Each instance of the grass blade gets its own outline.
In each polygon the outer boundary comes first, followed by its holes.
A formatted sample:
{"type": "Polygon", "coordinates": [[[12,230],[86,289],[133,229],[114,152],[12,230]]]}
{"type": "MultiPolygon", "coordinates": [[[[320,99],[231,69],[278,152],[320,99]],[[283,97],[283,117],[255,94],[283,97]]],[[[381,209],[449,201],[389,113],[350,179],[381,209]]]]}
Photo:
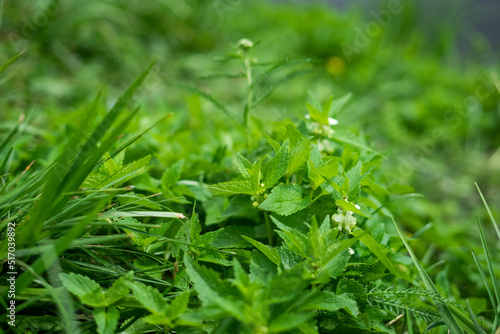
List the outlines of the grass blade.
{"type": "Polygon", "coordinates": [[[491,211],[477,183],[475,183],[477,189],[485,207],[492,222],[495,230],[500,241],[500,230],[496,221],[493,216],[491,211]]]}
{"type": "Polygon", "coordinates": [[[490,254],[489,248],[486,242],[484,235],[483,229],[478,216],[476,216],[478,222],[478,226],[480,234],[480,238],[485,255],[488,269],[492,282],[495,298],[496,296],[496,303],[497,307],[495,307],[495,316],[500,318],[500,311],[498,307],[500,304],[500,294],[499,283],[496,278],[490,254]]]}
{"type": "Polygon", "coordinates": [[[15,61],[23,54],[27,51],[25,50],[23,50],[16,55],[9,59],[6,63],[1,66],[0,67],[0,75],[3,72],[15,61]]]}
{"type": "MultiPolygon", "coordinates": [[[[399,235],[408,251],[413,262],[414,263],[427,290],[434,293],[439,294],[439,292],[436,287],[423,268],[415,254],[413,252],[410,246],[396,223],[393,218],[394,225],[399,235]]],[[[451,333],[463,333],[463,331],[452,314],[450,310],[446,304],[438,301],[434,301],[437,308],[442,317],[442,319],[448,327],[451,333]]]]}

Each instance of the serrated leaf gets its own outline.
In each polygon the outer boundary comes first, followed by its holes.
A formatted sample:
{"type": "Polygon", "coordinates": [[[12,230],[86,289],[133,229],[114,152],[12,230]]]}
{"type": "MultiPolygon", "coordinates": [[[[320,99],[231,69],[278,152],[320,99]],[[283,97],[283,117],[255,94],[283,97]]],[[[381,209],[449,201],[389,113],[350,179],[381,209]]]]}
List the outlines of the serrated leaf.
{"type": "Polygon", "coordinates": [[[309,112],[311,119],[320,124],[327,125],[328,125],[328,115],[325,117],[322,112],[312,106],[308,103],[306,103],[306,106],[309,112]]]}
{"type": "Polygon", "coordinates": [[[289,160],[287,170],[285,176],[289,177],[295,172],[302,167],[302,165],[306,163],[310,156],[311,148],[310,140],[305,138],[298,142],[296,146],[290,149],[289,154],[289,160]]]}
{"type": "Polygon", "coordinates": [[[275,263],[274,263],[267,257],[260,252],[256,250],[252,251],[252,256],[250,260],[250,271],[249,278],[252,282],[257,281],[265,284],[270,281],[273,276],[277,274],[277,267],[275,263]]]}
{"type": "Polygon", "coordinates": [[[292,149],[297,146],[297,144],[303,140],[305,138],[299,130],[292,124],[287,124],[285,130],[285,132],[284,137],[289,141],[290,149],[292,149]]]}
{"type": "Polygon", "coordinates": [[[198,238],[195,244],[198,245],[202,246],[207,247],[211,246],[212,242],[216,239],[219,234],[220,233],[225,229],[221,228],[219,229],[214,231],[208,232],[205,233],[198,238]]]}
{"type": "Polygon", "coordinates": [[[297,313],[283,313],[277,317],[272,320],[268,327],[269,328],[269,332],[273,333],[277,333],[284,332],[291,330],[310,320],[315,314],[297,313]]]}
{"type": "Polygon", "coordinates": [[[132,274],[130,273],[122,277],[115,281],[111,287],[105,292],[104,297],[105,301],[108,306],[113,304],[119,300],[125,297],[129,294],[129,290],[128,286],[127,281],[132,278],[132,274]]]}
{"type": "Polygon", "coordinates": [[[279,252],[276,248],[273,248],[267,245],[265,245],[257,241],[246,236],[242,235],[241,237],[243,238],[258,249],[260,251],[270,260],[277,265],[279,265],[281,261],[280,257],[279,252]]]}
{"type": "Polygon", "coordinates": [[[162,187],[164,189],[172,189],[180,178],[184,164],[184,159],[182,159],[173,164],[163,173],[161,181],[162,187]]]}
{"type": "Polygon", "coordinates": [[[191,242],[192,242],[196,241],[199,237],[201,233],[202,229],[198,218],[196,213],[195,213],[193,209],[193,214],[190,220],[191,221],[190,232],[190,238],[191,242]]]}
{"type": "Polygon", "coordinates": [[[310,185],[313,190],[317,189],[321,184],[325,182],[318,169],[311,160],[307,160],[308,168],[308,173],[309,181],[310,185]]]}
{"type": "Polygon", "coordinates": [[[259,209],[274,212],[280,215],[284,216],[288,216],[307,207],[311,201],[309,197],[302,198],[302,188],[297,185],[279,185],[273,189],[271,193],[266,200],[259,205],[259,209]]]}
{"type": "MultiPolygon", "coordinates": [[[[86,178],[81,187],[90,188],[101,188],[112,185],[117,186],[138,175],[146,171],[145,167],[149,164],[151,157],[150,155],[121,167],[123,156],[117,155],[116,157],[106,160],[99,169],[91,172],[86,178]]],[[[109,159],[109,154],[107,156],[109,159]]]]}
{"type": "Polygon", "coordinates": [[[79,274],[71,273],[67,274],[62,272],[59,276],[63,284],[67,289],[69,291],[75,295],[80,298],[88,294],[94,293],[94,292],[98,293],[102,293],[102,289],[100,285],[95,281],[88,277],[79,274]]]}
{"type": "Polygon", "coordinates": [[[171,319],[170,321],[169,317],[164,314],[159,314],[154,313],[156,314],[151,314],[142,318],[147,324],[159,326],[167,326],[171,324],[171,319]]]}
{"type": "Polygon", "coordinates": [[[343,199],[339,199],[334,202],[345,211],[350,211],[352,212],[360,215],[367,218],[371,218],[370,216],[365,213],[364,213],[353,204],[343,199]]]}
{"type": "Polygon", "coordinates": [[[387,250],[383,246],[378,243],[366,232],[359,228],[357,228],[352,231],[352,234],[360,240],[365,246],[369,248],[372,252],[384,265],[388,270],[398,277],[400,277],[398,273],[392,263],[386,255],[387,250]]]}
{"type": "Polygon", "coordinates": [[[328,109],[328,114],[335,116],[344,106],[350,99],[352,95],[352,93],[349,93],[345,95],[339,98],[340,99],[333,100],[333,102],[329,108],[328,109]]]}
{"type": "Polygon", "coordinates": [[[249,180],[233,180],[231,181],[224,182],[209,186],[208,189],[212,192],[214,196],[230,196],[239,194],[243,194],[254,195],[254,189],[251,184],[249,180]]]}
{"type": "Polygon", "coordinates": [[[262,174],[261,167],[263,162],[262,158],[260,161],[254,164],[249,172],[250,176],[249,179],[250,185],[253,191],[253,194],[257,193],[261,188],[261,181],[263,176],[262,174]]]}
{"type": "Polygon", "coordinates": [[[269,144],[272,146],[276,153],[277,152],[280,150],[281,145],[275,140],[271,138],[271,137],[264,133],[264,135],[269,144]]]}
{"type": "Polygon", "coordinates": [[[275,185],[278,181],[285,173],[287,169],[288,165],[288,139],[281,147],[274,157],[262,166],[263,180],[266,189],[271,187],[275,185]]]}
{"type": "Polygon", "coordinates": [[[310,297],[303,303],[299,309],[301,311],[305,311],[322,310],[332,312],[342,309],[346,310],[350,314],[356,317],[359,313],[358,307],[356,301],[344,295],[336,295],[332,292],[328,291],[319,291],[310,297]]]}
{"type": "Polygon", "coordinates": [[[252,164],[244,157],[239,153],[236,154],[237,162],[237,166],[240,173],[245,179],[249,179],[250,178],[250,174],[249,172],[252,168],[252,164]]]}
{"type": "Polygon", "coordinates": [[[114,306],[110,306],[107,310],[103,307],[101,307],[94,309],[93,314],[97,327],[97,332],[100,334],[114,334],[118,325],[118,321],[120,316],[118,309],[114,306]]]}
{"type": "Polygon", "coordinates": [[[169,318],[173,320],[175,319],[187,309],[190,294],[189,291],[184,291],[173,299],[169,306],[167,307],[166,314],[169,318]]]}
{"type": "Polygon", "coordinates": [[[198,293],[198,297],[202,302],[203,304],[215,306],[241,319],[245,317],[242,308],[241,302],[224,298],[223,297],[230,294],[235,293],[234,288],[220,279],[214,271],[200,265],[193,260],[186,254],[184,256],[184,262],[186,270],[198,293]]]}
{"type": "Polygon", "coordinates": [[[154,314],[164,314],[167,308],[167,304],[165,299],[163,295],[155,288],[149,285],[144,284],[139,282],[128,282],[129,287],[133,292],[135,299],[149,311],[154,314]]]}

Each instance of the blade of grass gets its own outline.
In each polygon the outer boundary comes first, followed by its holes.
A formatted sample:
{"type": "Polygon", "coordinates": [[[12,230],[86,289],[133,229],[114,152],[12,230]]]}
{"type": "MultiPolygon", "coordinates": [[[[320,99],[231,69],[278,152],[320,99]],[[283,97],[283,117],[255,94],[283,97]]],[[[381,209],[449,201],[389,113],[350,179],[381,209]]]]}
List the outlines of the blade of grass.
{"type": "Polygon", "coordinates": [[[34,276],[35,276],[40,283],[50,294],[54,303],[56,304],[59,310],[61,320],[68,332],[75,333],[81,333],[78,327],[72,300],[67,291],[63,290],[55,292],[55,288],[50,285],[44,278],[39,275],[28,265],[22,261],[16,260],[16,263],[23,267],[34,276]]]}
{"type": "Polygon", "coordinates": [[[495,316],[500,318],[500,308],[497,306],[500,305],[500,294],[499,283],[496,278],[490,254],[489,248],[486,242],[483,229],[478,216],[476,216],[482,245],[485,255],[488,269],[492,282],[494,294],[496,298],[496,303],[497,307],[495,309],[495,316]]]}
{"type": "Polygon", "coordinates": [[[27,51],[25,50],[23,50],[11,58],[4,64],[1,66],[0,67],[0,74],[4,71],[15,61],[23,54],[27,51]]]}
{"type": "Polygon", "coordinates": [[[474,324],[475,328],[476,326],[477,333],[482,334],[482,332],[481,328],[476,319],[473,311],[470,305],[468,297],[466,300],[466,304],[468,309],[469,315],[474,324]]]}
{"type": "Polygon", "coordinates": [[[497,304],[490,286],[483,268],[480,263],[478,258],[474,250],[471,250],[472,255],[482,279],[483,283],[484,284],[488,294],[493,307],[493,309],[497,309],[497,304]]]}
{"type": "MultiPolygon", "coordinates": [[[[396,223],[392,217],[392,219],[395,227],[406,248],[409,253],[412,260],[415,265],[424,284],[427,290],[434,293],[439,294],[439,292],[421,265],[416,256],[413,252],[410,246],[396,223]]],[[[438,301],[434,301],[436,307],[441,315],[449,330],[453,333],[463,333],[463,331],[452,314],[450,310],[445,303],[442,303],[438,301]]]]}
{"type": "Polygon", "coordinates": [[[124,109],[132,96],[142,83],[155,63],[153,61],[140,76],[133,82],[122,96],[118,100],[103,120],[93,132],[80,150],[74,155],[72,147],[78,147],[74,144],[78,141],[78,134],[70,143],[62,156],[50,171],[52,171],[39,201],[31,214],[31,217],[24,226],[26,232],[19,235],[18,246],[20,248],[24,247],[26,243],[35,244],[40,234],[43,224],[48,218],[52,214],[61,210],[65,203],[69,200],[70,196],[60,196],[64,193],[77,190],[80,185],[104,154],[115,141],[118,136],[127,126],[138,110],[137,108],[109,134],[107,139],[98,147],[99,142],[109,131],[109,129],[124,109]],[[65,163],[68,161],[74,161],[70,167],[65,163]]]}
{"type": "Polygon", "coordinates": [[[495,230],[500,241],[500,230],[496,221],[492,214],[492,213],[477,183],[475,183],[475,185],[477,189],[485,207],[492,222],[495,230]]]}

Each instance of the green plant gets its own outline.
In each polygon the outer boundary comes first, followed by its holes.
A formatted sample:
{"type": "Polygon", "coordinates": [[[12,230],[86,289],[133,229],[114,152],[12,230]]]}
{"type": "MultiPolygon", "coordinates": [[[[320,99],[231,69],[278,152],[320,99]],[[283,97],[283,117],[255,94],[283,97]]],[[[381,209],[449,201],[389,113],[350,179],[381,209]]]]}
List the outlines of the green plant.
{"type": "MultiPolygon", "coordinates": [[[[113,0],[97,5],[75,0],[51,14],[50,22],[27,41],[29,51],[10,59],[0,68],[2,92],[0,107],[7,120],[0,125],[0,221],[2,270],[11,265],[18,271],[16,286],[16,327],[19,332],[236,333],[410,333],[480,332],[498,327],[497,255],[481,226],[478,240],[467,238],[467,213],[475,204],[457,176],[477,170],[475,161],[494,167],[496,101],[488,84],[479,87],[483,97],[470,114],[454,110],[444,123],[442,110],[478,91],[475,77],[481,67],[461,71],[440,60],[440,50],[419,47],[427,40],[419,30],[412,34],[400,27],[413,26],[410,6],[346,64],[339,45],[356,37],[356,28],[365,22],[357,12],[339,14],[318,6],[294,7],[253,2],[232,8],[220,25],[208,14],[212,3],[202,1],[178,2],[152,1],[150,6],[113,0]],[[159,53],[157,65],[151,64],[120,99],[115,87],[126,81],[151,53],[159,53]],[[410,147],[426,150],[402,178],[399,150],[410,147]],[[236,34],[262,40],[262,45],[241,39],[234,53],[210,62],[211,55],[223,53],[236,34]],[[441,189],[454,178],[456,189],[426,191],[421,175],[430,176],[441,189]],[[111,87],[80,108],[104,76],[111,87]],[[479,273],[467,252],[481,241],[485,256],[473,256],[479,273]],[[26,106],[38,106],[44,113],[15,114],[26,106]],[[391,215],[405,230],[415,232],[406,239],[391,222],[391,215]],[[402,183],[408,182],[432,197],[432,202],[402,183]],[[18,245],[13,258],[7,241],[15,236],[18,245]],[[178,89],[168,81],[193,83],[178,89]],[[137,102],[148,112],[138,113],[137,102]],[[265,63],[262,59],[283,59],[265,63]]],[[[3,30],[18,31],[14,17],[34,17],[37,10],[20,2],[4,8],[3,30]]],[[[10,54],[22,37],[10,34],[0,47],[1,55],[10,54]]],[[[10,305],[9,283],[1,285],[3,307],[10,305]]],[[[487,197],[494,195],[494,178],[486,191],[487,197]]],[[[495,175],[493,167],[481,176],[495,175]]]]}

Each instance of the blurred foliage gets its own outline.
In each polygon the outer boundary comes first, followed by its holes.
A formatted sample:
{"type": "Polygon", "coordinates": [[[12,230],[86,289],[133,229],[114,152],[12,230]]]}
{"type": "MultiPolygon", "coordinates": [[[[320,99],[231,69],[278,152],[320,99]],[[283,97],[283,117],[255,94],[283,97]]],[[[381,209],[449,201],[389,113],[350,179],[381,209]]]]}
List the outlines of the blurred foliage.
{"type": "MultiPolygon", "coordinates": [[[[373,173],[386,186],[402,184],[411,185],[427,198],[389,203],[388,207],[407,230],[417,233],[425,242],[412,244],[417,253],[423,255],[425,265],[445,259],[449,278],[464,296],[477,294],[480,287],[470,259],[469,248],[479,246],[479,239],[470,236],[475,214],[484,215],[473,182],[478,182],[497,217],[500,209],[500,118],[498,61],[487,61],[488,48],[479,35],[469,51],[458,52],[459,23],[445,16],[429,24],[421,19],[425,12],[412,1],[402,1],[391,13],[388,2],[380,2],[374,14],[364,15],[356,9],[339,12],[320,4],[287,4],[258,1],[203,0],[101,1],[97,3],[80,0],[28,1],[4,2],[0,38],[0,64],[26,48],[26,52],[0,79],[0,132],[7,133],[25,113],[20,132],[26,134],[18,140],[8,167],[14,170],[25,167],[32,161],[46,167],[59,153],[55,148],[73,133],[81,130],[79,120],[82,106],[89,103],[99,90],[110,106],[122,90],[153,57],[159,60],[135,100],[142,107],[141,116],[133,120],[125,132],[128,140],[173,111],[174,116],[162,122],[127,151],[127,163],[153,153],[150,175],[160,180],[166,169],[183,158],[182,178],[213,183],[227,180],[234,173],[234,152],[254,153],[265,141],[263,133],[279,133],[278,120],[302,121],[307,111],[304,105],[308,89],[324,102],[333,92],[338,97],[352,92],[352,97],[337,117],[340,128],[362,132],[371,140],[372,146],[386,155],[383,167],[373,173]],[[234,112],[245,95],[245,79],[209,77],[220,72],[240,73],[244,69],[236,63],[220,62],[220,56],[236,52],[236,41],[243,37],[260,42],[252,52],[258,64],[277,59],[304,57],[319,59],[311,73],[291,80],[277,90],[254,111],[251,126],[245,130],[204,99],[179,85],[187,83],[209,92],[234,112]],[[382,12],[389,13],[385,22],[382,12]],[[431,229],[420,230],[431,223],[431,229]]],[[[137,186],[139,190],[157,189],[140,177],[137,186]]],[[[96,118],[103,117],[106,109],[102,106],[94,112],[96,118]]]]}

